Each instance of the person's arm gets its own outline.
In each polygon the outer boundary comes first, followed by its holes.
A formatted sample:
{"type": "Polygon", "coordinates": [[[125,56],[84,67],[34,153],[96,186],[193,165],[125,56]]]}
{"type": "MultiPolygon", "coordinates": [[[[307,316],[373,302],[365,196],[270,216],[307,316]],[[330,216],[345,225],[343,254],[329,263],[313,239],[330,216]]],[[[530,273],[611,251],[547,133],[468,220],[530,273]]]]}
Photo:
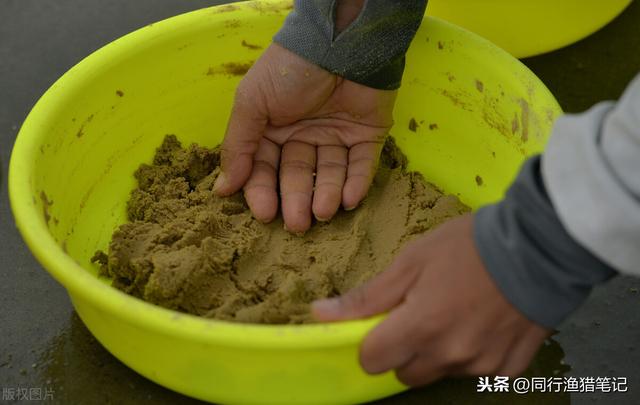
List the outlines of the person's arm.
{"type": "Polygon", "coordinates": [[[275,219],[280,208],[287,229],[294,233],[305,232],[311,225],[313,215],[319,221],[330,221],[341,205],[345,210],[354,209],[366,195],[373,179],[384,140],[393,124],[393,109],[404,66],[404,55],[423,17],[426,0],[299,0],[274,42],[259,58],[237,88],[233,109],[222,146],[221,163],[222,171],[215,183],[215,192],[224,197],[242,189],[253,215],[264,223],[275,219]]]}
{"type": "Polygon", "coordinates": [[[535,322],[550,328],[555,327],[586,299],[592,287],[614,276],[617,271],[640,276],[640,75],[630,86],[618,103],[604,102],[584,114],[562,116],[556,124],[548,146],[542,158],[533,159],[525,165],[519,177],[501,203],[479,210],[475,220],[475,239],[487,269],[510,302],[535,322]]]}
{"type": "Polygon", "coordinates": [[[640,276],[640,76],[637,76],[618,103],[603,103],[583,115],[569,116],[559,120],[542,162],[543,178],[553,204],[561,221],[573,238],[603,261],[622,273],[640,276]]]}
{"type": "Polygon", "coordinates": [[[427,4],[426,0],[328,0],[296,0],[294,10],[288,17],[283,27],[274,38],[275,42],[330,72],[355,82],[374,88],[388,90],[397,89],[400,85],[405,63],[405,54],[422,21],[427,4]],[[363,7],[359,14],[354,13],[359,7],[363,7]]]}
{"type": "Polygon", "coordinates": [[[540,165],[540,155],[526,162],[516,180],[500,203],[483,207],[476,213],[474,221],[474,239],[484,265],[504,296],[521,312],[531,320],[551,330],[556,327],[587,298],[593,286],[611,277],[615,272],[581,245],[568,234],[553,207],[542,180],[540,165]]]}
{"type": "Polygon", "coordinates": [[[366,371],[374,374],[394,370],[398,379],[408,385],[427,384],[447,375],[495,375],[516,376],[525,370],[542,342],[557,325],[585,300],[593,286],[615,275],[617,271],[640,274],[640,221],[640,82],[638,78],[618,104],[603,104],[582,115],[562,117],[557,123],[548,148],[543,157],[530,158],[502,202],[482,208],[475,214],[448,222],[405,246],[387,270],[361,286],[339,297],[314,302],[312,310],[316,318],[325,322],[363,318],[389,311],[388,316],[367,335],[360,349],[360,363],[366,371]]]}

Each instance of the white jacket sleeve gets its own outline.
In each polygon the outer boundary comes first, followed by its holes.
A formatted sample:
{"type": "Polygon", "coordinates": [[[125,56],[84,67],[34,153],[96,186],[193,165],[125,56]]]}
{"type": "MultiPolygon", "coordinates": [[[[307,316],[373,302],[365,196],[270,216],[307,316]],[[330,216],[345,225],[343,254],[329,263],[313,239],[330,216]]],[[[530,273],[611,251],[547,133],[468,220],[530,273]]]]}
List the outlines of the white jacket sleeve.
{"type": "Polygon", "coordinates": [[[568,115],[558,119],[546,151],[542,158],[542,176],[549,197],[561,222],[573,238],[601,260],[622,273],[640,276],[640,74],[630,85],[618,103],[607,102],[599,104],[589,111],[579,115],[568,115]]]}

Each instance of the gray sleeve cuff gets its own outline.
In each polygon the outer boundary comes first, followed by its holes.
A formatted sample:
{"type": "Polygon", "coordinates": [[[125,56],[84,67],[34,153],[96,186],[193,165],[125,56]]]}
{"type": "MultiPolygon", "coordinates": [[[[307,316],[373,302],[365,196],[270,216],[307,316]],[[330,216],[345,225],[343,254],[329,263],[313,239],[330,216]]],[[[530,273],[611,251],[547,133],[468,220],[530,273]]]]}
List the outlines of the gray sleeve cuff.
{"type": "Polygon", "coordinates": [[[512,305],[531,320],[547,328],[555,328],[587,298],[593,286],[613,277],[616,272],[576,242],[567,232],[559,220],[547,195],[541,177],[539,156],[526,162],[503,202],[480,209],[475,216],[474,237],[481,257],[488,271],[499,288],[512,305]]]}
{"type": "Polygon", "coordinates": [[[422,21],[428,0],[367,0],[361,14],[352,25],[336,36],[334,30],[336,0],[296,0],[294,9],[287,18],[284,25],[274,38],[274,41],[293,52],[331,72],[352,81],[377,89],[392,90],[399,88],[404,70],[405,55],[422,21]]]}

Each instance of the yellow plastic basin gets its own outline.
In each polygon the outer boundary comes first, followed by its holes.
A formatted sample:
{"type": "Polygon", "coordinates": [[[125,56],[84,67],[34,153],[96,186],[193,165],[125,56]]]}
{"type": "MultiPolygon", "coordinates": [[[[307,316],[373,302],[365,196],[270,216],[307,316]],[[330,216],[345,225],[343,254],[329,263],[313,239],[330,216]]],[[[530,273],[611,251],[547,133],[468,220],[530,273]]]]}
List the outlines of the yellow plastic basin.
{"type": "MultiPolygon", "coordinates": [[[[182,142],[214,146],[221,141],[241,68],[256,59],[290,10],[290,2],[269,1],[208,8],[176,17],[143,28],[108,45],[82,61],[55,83],[37,103],[20,130],[12,155],[9,178],[10,197],[18,228],[37,259],[67,290],[78,313],[91,332],[114,355],[136,371],[163,386],[200,399],[224,403],[319,404],[364,402],[405,390],[392,373],[374,377],[366,375],[357,364],[358,344],[380,318],[328,325],[286,326],[246,325],[202,319],[147,304],[110,287],[108,280],[98,279],[90,258],[96,249],[105,249],[115,228],[125,221],[125,203],[134,184],[132,173],[142,162],[149,162],[166,133],[176,134],[182,142]]],[[[541,151],[554,119],[561,112],[555,100],[537,78],[514,58],[479,37],[441,21],[429,18],[421,29],[410,52],[408,69],[397,107],[395,135],[410,159],[411,167],[473,206],[499,199],[526,155],[541,151]],[[412,118],[417,122],[416,132],[409,129],[412,118]]]]}
{"type": "Polygon", "coordinates": [[[573,43],[597,31],[616,17],[630,4],[633,0],[429,0],[427,14],[441,18],[466,28],[486,38],[520,58],[531,56],[551,51],[573,43]]]}

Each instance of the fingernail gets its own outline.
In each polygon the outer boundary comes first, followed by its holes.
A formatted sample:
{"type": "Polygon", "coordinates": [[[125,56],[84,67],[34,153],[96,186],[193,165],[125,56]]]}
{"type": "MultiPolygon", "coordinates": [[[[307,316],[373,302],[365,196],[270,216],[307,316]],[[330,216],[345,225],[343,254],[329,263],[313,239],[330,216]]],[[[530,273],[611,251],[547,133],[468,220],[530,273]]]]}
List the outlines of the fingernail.
{"type": "Polygon", "coordinates": [[[356,205],[349,207],[344,207],[344,210],[348,212],[349,211],[351,211],[357,208],[358,207],[357,203],[356,205]]]}
{"type": "Polygon", "coordinates": [[[326,222],[330,221],[331,218],[325,218],[314,215],[317,221],[322,222],[326,222]]]}
{"type": "Polygon", "coordinates": [[[327,299],[317,300],[312,303],[312,308],[313,312],[319,313],[324,316],[336,316],[340,314],[340,303],[339,299],[327,299]]]}
{"type": "Polygon", "coordinates": [[[223,188],[226,182],[226,178],[224,173],[221,172],[214,183],[213,190],[215,193],[219,192],[220,189],[223,188]]]}

